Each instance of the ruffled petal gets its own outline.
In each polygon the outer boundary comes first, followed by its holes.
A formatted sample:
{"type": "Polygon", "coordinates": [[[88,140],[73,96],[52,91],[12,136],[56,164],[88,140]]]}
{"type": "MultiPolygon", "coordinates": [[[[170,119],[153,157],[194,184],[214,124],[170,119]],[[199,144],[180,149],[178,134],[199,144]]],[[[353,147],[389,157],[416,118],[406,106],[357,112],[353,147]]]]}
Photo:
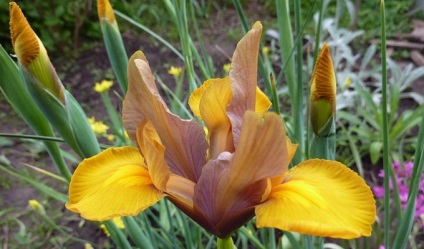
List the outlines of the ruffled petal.
{"type": "Polygon", "coordinates": [[[319,236],[348,239],[371,235],[371,225],[375,222],[376,208],[372,193],[370,189],[361,177],[341,163],[334,161],[312,159],[302,163],[288,171],[282,184],[273,189],[267,201],[256,207],[257,227],[272,227],[284,230],[319,236]]]}
{"type": "Polygon", "coordinates": [[[242,120],[245,112],[249,110],[255,111],[257,79],[257,67],[258,55],[262,26],[260,22],[256,22],[253,27],[238,43],[232,58],[230,73],[229,72],[233,97],[227,110],[227,112],[232,124],[233,135],[236,146],[238,143],[240,134],[240,130],[242,126],[242,120]]]}
{"type": "Polygon", "coordinates": [[[69,190],[69,202],[65,206],[73,212],[80,213],[82,217],[91,220],[101,221],[110,219],[119,216],[129,216],[136,215],[140,212],[159,201],[165,195],[154,187],[141,155],[137,149],[133,147],[128,146],[126,147],[108,149],[95,156],[85,160],[79,165],[72,178],[69,190]]]}
{"type": "Polygon", "coordinates": [[[145,119],[149,120],[153,125],[160,137],[161,142],[165,148],[165,159],[169,167],[172,172],[196,182],[201,173],[201,169],[206,160],[206,153],[208,146],[203,128],[193,120],[183,120],[169,111],[159,93],[149,66],[143,54],[139,51],[132,56],[128,65],[128,72],[129,82],[128,91],[123,104],[123,119],[124,125],[130,137],[134,140],[136,139],[136,127],[145,119]]]}

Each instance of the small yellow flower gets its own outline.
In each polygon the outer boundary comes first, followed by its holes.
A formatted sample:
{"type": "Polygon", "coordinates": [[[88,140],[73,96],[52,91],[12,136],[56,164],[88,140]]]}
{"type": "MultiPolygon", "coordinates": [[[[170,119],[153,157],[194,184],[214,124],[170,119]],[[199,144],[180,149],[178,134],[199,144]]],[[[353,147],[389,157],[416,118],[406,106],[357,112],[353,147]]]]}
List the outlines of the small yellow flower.
{"type": "Polygon", "coordinates": [[[344,90],[348,89],[352,83],[352,79],[349,77],[347,77],[345,81],[343,86],[344,90]]]}
{"type": "Polygon", "coordinates": [[[36,200],[32,199],[28,201],[29,206],[35,211],[39,213],[44,215],[45,214],[45,210],[44,207],[36,200]]]}
{"type": "Polygon", "coordinates": [[[125,223],[124,225],[123,221],[121,217],[116,217],[112,219],[113,223],[120,229],[125,229],[125,223]]]}
{"type": "Polygon", "coordinates": [[[262,49],[262,54],[264,55],[268,55],[270,51],[270,48],[268,46],[264,46],[262,49]]]}
{"type": "Polygon", "coordinates": [[[101,223],[100,228],[104,233],[107,237],[110,237],[110,233],[109,232],[104,224],[102,224],[101,223]]]}
{"type": "Polygon", "coordinates": [[[107,135],[106,139],[110,142],[113,142],[115,140],[115,136],[112,134],[108,134],[110,135],[107,135]]]}
{"type": "Polygon", "coordinates": [[[90,243],[85,243],[84,248],[87,249],[94,249],[90,243]]]}
{"type": "MultiPolygon", "coordinates": [[[[112,221],[116,226],[118,228],[122,230],[125,229],[125,224],[123,222],[121,217],[116,217],[112,219],[112,221]]],[[[101,224],[100,227],[104,233],[107,237],[110,237],[110,233],[109,232],[104,224],[101,224]]]]}
{"type": "Polygon", "coordinates": [[[113,81],[107,80],[103,80],[102,82],[98,83],[95,84],[94,89],[95,91],[100,93],[104,92],[108,90],[112,87],[113,83],[113,81]]]}
{"type": "Polygon", "coordinates": [[[230,71],[231,65],[230,63],[226,63],[228,64],[224,64],[223,67],[224,72],[227,73],[230,71]]]}
{"type": "Polygon", "coordinates": [[[171,66],[169,70],[168,71],[169,74],[175,76],[175,77],[179,77],[180,76],[182,72],[182,68],[181,67],[177,67],[171,66]]]}
{"type": "Polygon", "coordinates": [[[94,117],[90,117],[89,119],[88,117],[88,121],[91,127],[95,134],[100,136],[105,134],[109,128],[107,125],[100,121],[96,121],[94,117]]]}

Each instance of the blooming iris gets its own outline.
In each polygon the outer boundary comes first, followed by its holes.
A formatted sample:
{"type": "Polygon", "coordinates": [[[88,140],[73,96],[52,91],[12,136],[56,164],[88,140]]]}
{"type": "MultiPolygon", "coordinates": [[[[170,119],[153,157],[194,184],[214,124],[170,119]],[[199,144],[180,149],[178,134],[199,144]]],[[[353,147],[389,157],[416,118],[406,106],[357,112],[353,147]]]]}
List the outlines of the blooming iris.
{"type": "Polygon", "coordinates": [[[97,155],[82,162],[75,171],[70,186],[67,208],[87,219],[100,221],[119,216],[136,215],[164,197],[168,199],[200,225],[218,237],[225,238],[235,230],[256,215],[258,227],[271,227],[308,234],[341,238],[351,238],[371,235],[371,225],[375,219],[375,204],[371,191],[362,178],[342,164],[334,161],[314,159],[306,161],[288,171],[288,166],[296,149],[286,135],[282,119],[276,113],[267,113],[271,103],[257,86],[257,64],[260,38],[262,27],[258,21],[238,44],[233,55],[229,77],[209,80],[191,94],[189,104],[194,114],[205,124],[207,131],[194,120],[183,120],[171,113],[159,93],[146,57],[139,51],[130,58],[128,69],[129,88],[123,104],[123,122],[130,138],[137,143],[138,148],[129,146],[108,149],[97,155]]]}

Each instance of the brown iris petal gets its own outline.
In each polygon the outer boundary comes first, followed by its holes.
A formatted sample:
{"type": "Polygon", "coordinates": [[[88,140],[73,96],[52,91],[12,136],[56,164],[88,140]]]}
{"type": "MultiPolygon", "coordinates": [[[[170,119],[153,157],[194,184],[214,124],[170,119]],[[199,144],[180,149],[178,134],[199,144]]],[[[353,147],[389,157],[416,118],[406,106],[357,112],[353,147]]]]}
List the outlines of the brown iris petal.
{"type": "Polygon", "coordinates": [[[242,119],[245,112],[249,110],[255,110],[256,98],[257,76],[257,63],[259,50],[260,38],[262,30],[262,26],[258,21],[249,32],[238,43],[232,58],[230,74],[231,85],[233,93],[233,97],[227,110],[227,112],[232,124],[232,129],[234,140],[236,148],[239,140],[242,119]]]}
{"type": "Polygon", "coordinates": [[[143,53],[138,51],[131,58],[128,65],[128,74],[129,80],[128,91],[123,104],[123,123],[131,139],[136,139],[136,128],[140,122],[146,119],[150,121],[159,135],[161,142],[165,148],[165,159],[171,171],[176,174],[184,177],[194,182],[200,177],[202,167],[205,163],[208,144],[205,138],[204,128],[193,120],[183,120],[170,112],[160,95],[155,83],[153,75],[143,53]]]}

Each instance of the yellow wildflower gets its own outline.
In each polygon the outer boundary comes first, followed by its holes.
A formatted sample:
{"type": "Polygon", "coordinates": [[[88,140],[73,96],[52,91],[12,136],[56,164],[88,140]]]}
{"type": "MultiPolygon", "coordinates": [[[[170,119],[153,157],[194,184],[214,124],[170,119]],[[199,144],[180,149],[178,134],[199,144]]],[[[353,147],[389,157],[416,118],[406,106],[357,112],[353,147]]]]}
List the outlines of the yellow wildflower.
{"type": "Polygon", "coordinates": [[[100,228],[107,237],[110,237],[110,233],[109,232],[104,224],[102,224],[99,226],[100,228]]]}
{"type": "Polygon", "coordinates": [[[28,201],[29,206],[35,211],[43,215],[45,214],[45,210],[44,207],[36,200],[32,199],[28,201]]]}
{"type": "Polygon", "coordinates": [[[112,219],[113,222],[116,226],[117,227],[120,229],[125,229],[125,226],[121,217],[116,217],[112,219]]]}
{"type": "Polygon", "coordinates": [[[108,134],[110,135],[107,135],[106,139],[110,142],[113,142],[115,140],[115,136],[112,134],[108,134]]]}
{"type": "Polygon", "coordinates": [[[268,55],[270,51],[270,48],[268,46],[264,46],[262,49],[262,54],[264,55],[268,55]]]}
{"type": "Polygon", "coordinates": [[[90,243],[85,243],[84,245],[84,249],[94,249],[90,243]]]}
{"type": "Polygon", "coordinates": [[[230,63],[226,63],[228,64],[224,64],[223,67],[224,73],[228,73],[230,71],[231,65],[230,63]]]}
{"type": "Polygon", "coordinates": [[[351,85],[352,83],[352,79],[349,77],[347,77],[343,85],[344,90],[348,89],[351,85]]]}
{"type": "Polygon", "coordinates": [[[100,93],[103,92],[107,91],[108,90],[112,87],[113,83],[113,81],[107,80],[103,80],[102,82],[98,83],[95,84],[94,89],[95,91],[100,93]]]}
{"type": "Polygon", "coordinates": [[[96,121],[94,117],[90,117],[89,119],[88,117],[88,121],[92,129],[96,135],[100,136],[106,134],[106,133],[109,128],[110,127],[100,121],[96,121]]]}
{"type": "Polygon", "coordinates": [[[168,71],[169,74],[175,76],[175,77],[179,77],[180,76],[182,72],[182,68],[181,67],[177,67],[171,66],[169,70],[168,71]]]}
{"type": "MultiPolygon", "coordinates": [[[[125,229],[125,224],[123,222],[122,218],[118,216],[112,219],[113,223],[117,226],[116,227],[122,230],[123,229],[125,229]]],[[[110,234],[108,230],[104,224],[102,224],[99,226],[107,237],[110,237],[110,234]]]]}

